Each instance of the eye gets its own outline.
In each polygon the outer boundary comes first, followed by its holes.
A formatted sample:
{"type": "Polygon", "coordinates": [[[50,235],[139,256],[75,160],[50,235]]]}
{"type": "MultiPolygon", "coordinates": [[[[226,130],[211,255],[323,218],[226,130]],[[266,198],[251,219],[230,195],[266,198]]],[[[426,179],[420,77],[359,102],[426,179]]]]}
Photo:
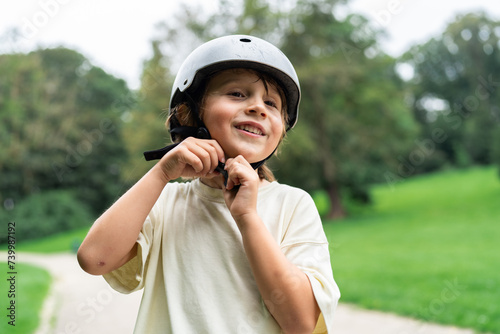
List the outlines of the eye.
{"type": "Polygon", "coordinates": [[[232,91],[227,94],[234,97],[242,98],[240,97],[244,97],[244,94],[239,91],[232,91]]]}
{"type": "Polygon", "coordinates": [[[275,107],[276,107],[276,104],[272,101],[267,101],[265,102],[268,106],[275,107]]]}
{"type": "Polygon", "coordinates": [[[264,102],[266,103],[265,104],[273,108],[277,108],[277,103],[273,100],[268,100],[264,102]]]}

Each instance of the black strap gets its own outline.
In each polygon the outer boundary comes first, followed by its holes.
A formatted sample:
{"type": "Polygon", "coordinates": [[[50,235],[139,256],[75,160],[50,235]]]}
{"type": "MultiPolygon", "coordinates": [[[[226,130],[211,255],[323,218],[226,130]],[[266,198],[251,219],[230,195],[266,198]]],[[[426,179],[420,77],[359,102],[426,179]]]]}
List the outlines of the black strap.
{"type": "MultiPolygon", "coordinates": [[[[172,128],[171,132],[177,134],[181,134],[185,137],[195,137],[201,139],[210,139],[210,135],[207,129],[203,127],[202,128],[190,127],[177,127],[173,129],[172,128]]],[[[176,143],[169,145],[159,149],[143,152],[146,161],[148,161],[160,159],[171,150],[176,147],[180,143],[176,143]]]]}
{"type": "Polygon", "coordinates": [[[172,134],[177,134],[181,135],[186,138],[189,137],[197,137],[198,129],[197,127],[178,126],[169,131],[172,134]]]}
{"type": "Polygon", "coordinates": [[[144,156],[146,161],[157,160],[161,159],[161,158],[171,150],[176,147],[179,143],[175,143],[156,150],[147,151],[143,153],[144,156]]]}

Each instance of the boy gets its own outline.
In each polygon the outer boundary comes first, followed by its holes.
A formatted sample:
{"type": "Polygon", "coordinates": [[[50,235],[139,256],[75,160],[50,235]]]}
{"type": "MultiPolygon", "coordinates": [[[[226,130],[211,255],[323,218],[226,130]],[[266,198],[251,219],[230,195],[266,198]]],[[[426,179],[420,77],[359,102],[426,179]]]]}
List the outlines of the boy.
{"type": "Polygon", "coordinates": [[[78,252],[78,259],[83,269],[91,274],[103,275],[112,287],[124,294],[145,288],[135,329],[136,333],[310,333],[331,332],[333,312],[340,295],[331,271],[328,245],[318,213],[310,196],[302,190],[278,184],[264,163],[274,153],[286,132],[293,127],[297,119],[300,90],[296,73],[286,56],[270,43],[251,36],[226,36],[206,43],[194,50],[183,63],[174,83],[170,106],[169,128],[175,144],[163,149],[145,153],[148,159],[162,158],[157,164],[94,223],[78,252]],[[190,183],[168,183],[180,177],[196,178],[190,183]]]}

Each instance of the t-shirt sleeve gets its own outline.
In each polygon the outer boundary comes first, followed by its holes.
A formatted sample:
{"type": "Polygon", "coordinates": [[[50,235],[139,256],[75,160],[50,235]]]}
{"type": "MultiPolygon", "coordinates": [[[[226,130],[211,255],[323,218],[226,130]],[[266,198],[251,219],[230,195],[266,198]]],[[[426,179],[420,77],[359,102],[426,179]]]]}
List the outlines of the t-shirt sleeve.
{"type": "Polygon", "coordinates": [[[304,193],[291,212],[289,223],[284,233],[281,245],[282,250],[287,258],[308,276],[312,287],[313,292],[321,312],[321,314],[314,333],[333,333],[333,320],[334,312],[340,297],[340,293],[337,285],[334,281],[330,259],[329,247],[317,209],[311,197],[306,193],[304,193]]]}
{"type": "Polygon", "coordinates": [[[104,278],[112,288],[121,293],[127,294],[142,289],[144,285],[144,276],[148,262],[150,250],[152,245],[153,237],[153,233],[152,212],[146,219],[136,242],[138,244],[136,256],[122,266],[107,274],[102,275],[104,278]]]}

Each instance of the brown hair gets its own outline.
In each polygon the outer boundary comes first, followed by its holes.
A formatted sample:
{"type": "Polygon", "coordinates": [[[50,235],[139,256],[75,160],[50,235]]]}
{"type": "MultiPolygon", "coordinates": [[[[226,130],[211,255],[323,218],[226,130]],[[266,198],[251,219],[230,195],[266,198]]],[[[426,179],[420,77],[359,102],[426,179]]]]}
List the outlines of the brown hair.
{"type": "MultiPolygon", "coordinates": [[[[199,125],[195,117],[199,117],[201,119],[203,115],[203,106],[205,102],[206,88],[211,78],[221,71],[217,71],[208,76],[206,81],[194,96],[196,103],[199,109],[199,116],[195,115],[187,103],[182,103],[177,105],[172,109],[168,118],[165,124],[167,130],[170,130],[170,124],[177,124],[181,126],[195,127],[199,125]]],[[[267,92],[269,85],[276,88],[282,101],[282,109],[283,131],[281,139],[277,146],[279,146],[283,140],[286,134],[286,130],[288,122],[288,116],[286,98],[284,91],[275,79],[271,76],[251,69],[246,69],[256,74],[263,83],[267,92]]],[[[264,179],[271,182],[277,180],[269,167],[265,163],[256,170],[260,179],[264,179]]],[[[175,143],[180,142],[186,138],[177,134],[171,137],[175,143]]]]}

